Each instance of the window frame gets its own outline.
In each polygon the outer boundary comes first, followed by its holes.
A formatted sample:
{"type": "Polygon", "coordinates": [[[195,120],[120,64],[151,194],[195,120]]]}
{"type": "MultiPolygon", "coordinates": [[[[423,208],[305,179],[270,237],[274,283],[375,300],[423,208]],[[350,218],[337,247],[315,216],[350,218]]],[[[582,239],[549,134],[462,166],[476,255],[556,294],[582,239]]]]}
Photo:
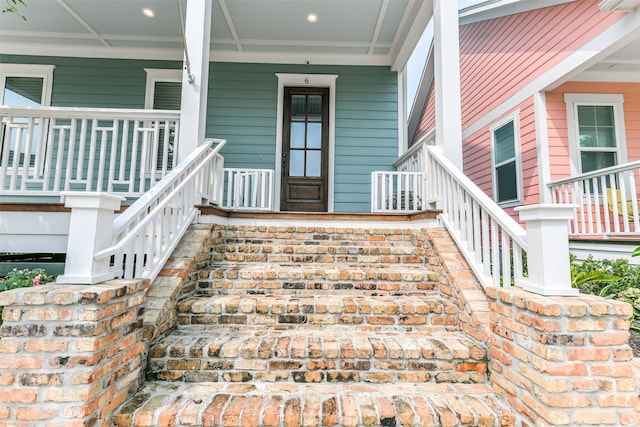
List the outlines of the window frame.
{"type": "Polygon", "coordinates": [[[158,69],[144,68],[146,75],[145,100],[144,109],[153,109],[155,90],[155,82],[174,82],[182,83],[182,69],[158,69]]]}
{"type": "Polygon", "coordinates": [[[43,107],[47,107],[51,106],[53,78],[53,72],[56,67],[53,65],[31,64],[3,64],[0,68],[0,95],[2,95],[3,99],[0,103],[4,106],[4,93],[7,77],[16,77],[39,78],[43,78],[43,86],[41,98],[43,107]]]}
{"type": "Polygon", "coordinates": [[[520,143],[520,129],[519,118],[520,112],[519,110],[495,123],[490,127],[491,145],[492,197],[497,204],[502,207],[508,207],[523,205],[522,170],[520,143]],[[498,201],[498,185],[497,168],[511,162],[515,162],[516,170],[516,198],[503,201],[498,201]],[[495,132],[510,123],[512,124],[514,133],[513,141],[514,147],[514,157],[497,164],[495,161],[495,153],[496,147],[495,132]]]}
{"type": "Polygon", "coordinates": [[[566,93],[564,96],[566,106],[567,118],[568,141],[572,176],[585,174],[582,170],[581,152],[585,151],[590,152],[615,152],[618,165],[628,162],[625,125],[624,120],[624,96],[621,94],[601,94],[579,93],[566,93]],[[579,132],[578,109],[579,106],[609,106],[613,107],[616,144],[615,149],[608,150],[604,149],[600,150],[582,150],[578,136],[579,132]]]}

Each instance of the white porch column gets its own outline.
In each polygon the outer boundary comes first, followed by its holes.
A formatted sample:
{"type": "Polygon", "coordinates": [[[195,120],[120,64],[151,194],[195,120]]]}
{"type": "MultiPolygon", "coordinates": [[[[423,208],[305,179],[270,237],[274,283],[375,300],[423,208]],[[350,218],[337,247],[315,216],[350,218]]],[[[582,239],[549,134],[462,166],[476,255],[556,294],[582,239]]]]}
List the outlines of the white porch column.
{"type": "Polygon", "coordinates": [[[436,120],[436,145],[440,147],[448,159],[461,170],[463,169],[461,115],[460,78],[459,51],[459,27],[457,1],[453,0],[433,0],[434,6],[434,69],[436,120]]]}
{"type": "Polygon", "coordinates": [[[569,234],[569,220],[574,218],[574,211],[579,206],[572,204],[541,204],[520,207],[516,208],[520,215],[520,219],[526,223],[528,277],[521,286],[525,290],[535,293],[548,296],[573,296],[578,295],[579,291],[571,286],[568,232],[569,234]]]}
{"type": "Polygon", "coordinates": [[[205,132],[208,86],[212,5],[210,0],[187,0],[185,31],[186,49],[182,83],[182,94],[178,154],[178,160],[184,160],[205,138],[205,132]],[[190,76],[187,68],[187,60],[190,61],[190,76]]]}
{"type": "Polygon", "coordinates": [[[93,255],[111,246],[114,216],[114,212],[119,209],[123,197],[112,194],[96,192],[63,192],[61,194],[65,201],[65,207],[71,208],[71,215],[64,274],[56,279],[58,283],[82,284],[93,284],[114,278],[114,274],[110,270],[109,257],[96,262],[93,255]]]}

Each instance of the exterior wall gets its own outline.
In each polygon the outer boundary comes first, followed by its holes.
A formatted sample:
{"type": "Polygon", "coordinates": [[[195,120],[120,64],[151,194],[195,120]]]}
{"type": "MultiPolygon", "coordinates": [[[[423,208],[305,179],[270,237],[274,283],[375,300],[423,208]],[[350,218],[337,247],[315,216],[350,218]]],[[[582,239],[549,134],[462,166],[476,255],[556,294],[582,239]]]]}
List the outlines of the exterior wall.
{"type": "MultiPolygon", "coordinates": [[[[339,212],[370,212],[371,172],[375,170],[391,170],[393,161],[397,158],[398,136],[398,107],[397,74],[386,67],[329,66],[262,64],[212,63],[210,69],[208,113],[206,136],[227,139],[228,143],[223,152],[226,167],[275,168],[278,86],[276,73],[298,73],[337,74],[336,87],[335,147],[335,180],[334,211],[339,212]]],[[[144,68],[179,69],[182,65],[177,62],[22,56],[0,55],[0,61],[4,63],[55,64],[52,93],[52,106],[62,106],[116,108],[144,108],[146,75],[144,68]]]]}
{"type": "Polygon", "coordinates": [[[392,170],[393,161],[397,158],[398,131],[397,110],[397,76],[386,67],[372,67],[214,63],[211,70],[207,128],[206,135],[229,140],[222,153],[225,158],[225,167],[275,168],[278,85],[276,73],[336,74],[335,161],[335,186],[334,211],[339,212],[370,212],[371,172],[375,170],[392,170]]]}
{"type": "Polygon", "coordinates": [[[547,106],[547,120],[549,132],[549,144],[551,175],[552,180],[562,179],[571,175],[571,170],[567,123],[567,113],[564,93],[613,94],[622,94],[624,98],[624,123],[626,134],[628,162],[640,160],[640,83],[583,82],[568,82],[546,94],[547,106]]]}
{"type": "Polygon", "coordinates": [[[588,295],[576,297],[545,297],[529,293],[517,288],[488,288],[487,292],[491,314],[490,365],[491,379],[495,392],[509,403],[517,413],[518,425],[605,425],[628,426],[640,424],[640,413],[634,411],[638,401],[638,379],[631,349],[628,344],[629,317],[634,312],[630,304],[588,295]]]}
{"type": "MultiPolygon", "coordinates": [[[[532,97],[520,105],[519,109],[520,163],[522,175],[522,188],[523,204],[535,204],[540,202],[539,179],[537,156],[534,108],[532,97]]],[[[490,196],[493,196],[493,188],[491,164],[492,160],[491,134],[490,130],[493,123],[464,140],[463,148],[464,166],[464,173],[477,185],[490,196]]],[[[518,215],[509,207],[506,211],[518,221],[518,215]]],[[[513,112],[496,121],[496,123],[501,121],[506,117],[512,117],[513,112]]]]}
{"type": "Polygon", "coordinates": [[[601,0],[583,0],[465,25],[460,28],[460,56],[463,129],[475,122],[534,79],[544,73],[619,19],[625,14],[614,12],[603,12],[597,7],[601,0]]]}
{"type": "Polygon", "coordinates": [[[143,316],[148,280],[118,280],[95,285],[75,285],[51,284],[40,287],[16,289],[0,293],[0,305],[4,306],[0,346],[0,424],[18,426],[37,425],[60,426],[109,426],[112,413],[141,383],[148,348],[143,340],[143,316]]]}
{"type": "Polygon", "coordinates": [[[431,130],[435,128],[435,83],[430,86],[425,103],[424,109],[419,120],[411,142],[412,144],[417,142],[431,130]]]}

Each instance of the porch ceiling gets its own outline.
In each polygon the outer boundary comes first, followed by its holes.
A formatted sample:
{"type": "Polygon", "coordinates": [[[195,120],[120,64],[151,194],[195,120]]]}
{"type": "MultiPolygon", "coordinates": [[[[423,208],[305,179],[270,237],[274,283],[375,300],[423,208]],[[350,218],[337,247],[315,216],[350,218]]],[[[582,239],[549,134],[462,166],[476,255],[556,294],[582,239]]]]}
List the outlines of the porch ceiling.
{"type": "MultiPolygon", "coordinates": [[[[402,68],[432,15],[432,0],[213,0],[213,9],[211,43],[211,59],[220,61],[352,64],[388,65],[397,68],[402,68]],[[309,23],[306,17],[312,13],[318,17],[317,22],[309,23]]],[[[69,56],[163,59],[182,59],[182,43],[177,0],[26,0],[27,7],[17,7],[26,20],[13,13],[0,13],[0,53],[69,56]],[[156,16],[150,19],[142,14],[142,8],[151,8],[156,16]]],[[[181,0],[183,12],[187,1],[181,0]]]]}

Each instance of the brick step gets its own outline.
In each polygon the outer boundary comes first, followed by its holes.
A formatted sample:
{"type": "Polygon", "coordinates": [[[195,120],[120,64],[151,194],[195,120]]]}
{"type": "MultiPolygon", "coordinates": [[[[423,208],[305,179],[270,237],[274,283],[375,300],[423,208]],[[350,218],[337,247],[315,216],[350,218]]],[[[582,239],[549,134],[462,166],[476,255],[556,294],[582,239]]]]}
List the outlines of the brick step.
{"type": "Polygon", "coordinates": [[[352,292],[338,293],[333,292],[311,295],[239,295],[197,296],[188,299],[178,305],[178,324],[185,325],[249,326],[265,329],[303,329],[307,327],[343,326],[347,327],[368,326],[378,328],[397,328],[408,330],[419,327],[458,327],[458,308],[453,302],[438,295],[436,290],[419,294],[391,295],[363,295],[352,292]]]}
{"type": "Polygon", "coordinates": [[[289,381],[296,382],[356,382],[361,381],[373,383],[417,382],[446,382],[475,383],[487,381],[487,352],[482,346],[459,332],[442,331],[429,333],[379,332],[364,332],[324,330],[314,331],[265,331],[195,331],[182,329],[161,340],[150,349],[147,378],[156,380],[198,382],[213,382],[217,381],[238,382],[256,381],[273,382],[289,381]]]}
{"type": "Polygon", "coordinates": [[[225,265],[220,265],[201,271],[198,289],[200,293],[216,294],[225,293],[271,293],[283,290],[287,291],[320,290],[359,290],[369,292],[397,293],[434,290],[438,283],[438,274],[425,268],[424,265],[414,266],[400,266],[392,264],[362,265],[340,264],[300,264],[290,265],[262,263],[244,265],[232,263],[225,265]]]}
{"type": "Polygon", "coordinates": [[[310,426],[401,426],[405,427],[424,426],[495,426],[507,427],[515,425],[515,415],[497,399],[490,386],[477,384],[379,384],[373,385],[351,384],[313,384],[279,383],[246,384],[228,383],[205,383],[201,384],[154,382],[149,382],[121,408],[111,420],[116,427],[197,426],[289,427],[310,426]]]}

